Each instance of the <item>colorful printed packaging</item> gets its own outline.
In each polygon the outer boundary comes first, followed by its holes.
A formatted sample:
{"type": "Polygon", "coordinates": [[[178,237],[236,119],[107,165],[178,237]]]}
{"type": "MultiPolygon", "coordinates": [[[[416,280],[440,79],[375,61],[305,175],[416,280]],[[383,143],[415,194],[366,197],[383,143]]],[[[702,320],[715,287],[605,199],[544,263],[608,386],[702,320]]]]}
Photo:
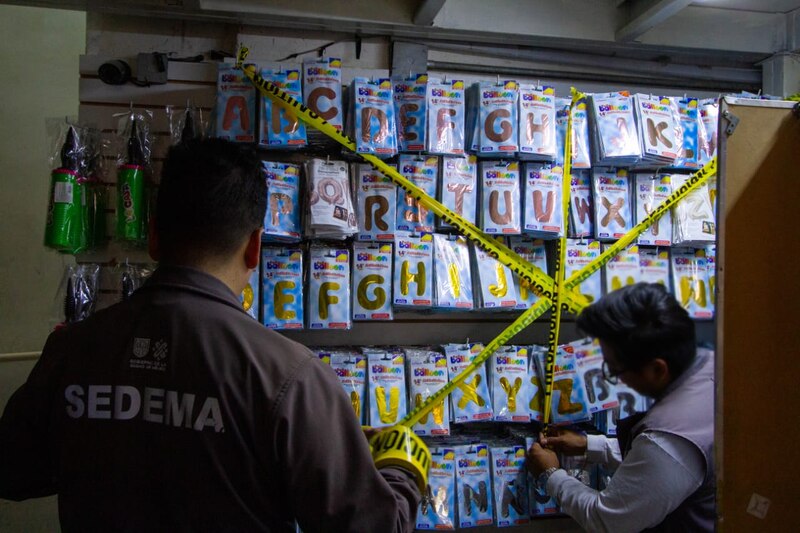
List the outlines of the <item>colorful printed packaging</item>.
{"type": "Polygon", "coordinates": [[[681,305],[686,309],[692,318],[701,319],[708,319],[713,318],[713,303],[710,297],[707,261],[704,250],[672,249],[672,265],[673,285],[676,298],[681,305]]]}
{"type": "Polygon", "coordinates": [[[247,285],[240,296],[239,300],[245,312],[253,318],[259,320],[259,313],[261,305],[261,283],[259,266],[257,266],[251,274],[247,285]]]}
{"type": "MultiPolygon", "coordinates": [[[[672,241],[674,245],[697,247],[703,247],[714,242],[716,238],[716,221],[710,199],[709,190],[707,184],[702,184],[672,207],[673,237],[672,241]]],[[[670,177],[673,191],[679,190],[688,180],[691,176],[682,174],[672,174],[670,177]]]]}
{"type": "MultiPolygon", "coordinates": [[[[573,275],[580,271],[593,261],[598,258],[601,252],[599,241],[591,240],[567,239],[567,247],[565,273],[565,279],[569,279],[573,275]]],[[[581,283],[578,290],[591,302],[598,301],[602,295],[602,281],[601,272],[597,271],[581,283]]]]}
{"type": "Polygon", "coordinates": [[[365,409],[367,394],[367,358],[359,354],[343,354],[339,353],[330,355],[329,363],[339,379],[345,391],[348,395],[354,410],[355,415],[360,424],[363,424],[366,414],[365,409]]]}
{"type": "Polygon", "coordinates": [[[431,463],[428,474],[428,493],[424,495],[417,513],[416,528],[420,530],[456,530],[456,504],[455,449],[446,447],[430,447],[431,463]]]}
{"type": "Polygon", "coordinates": [[[552,161],[556,159],[556,148],[555,93],[554,88],[547,86],[520,85],[519,92],[519,158],[552,161]]]}
{"type": "Polygon", "coordinates": [[[351,98],[352,120],[351,137],[355,140],[356,152],[370,154],[384,158],[392,157],[397,154],[397,143],[392,82],[388,79],[380,79],[373,81],[367,78],[355,78],[351,88],[351,98]]]}
{"type": "MultiPolygon", "coordinates": [[[[590,128],[589,113],[588,109],[589,105],[587,97],[581,97],[576,102],[572,109],[573,127],[572,150],[572,169],[587,169],[591,167],[590,132],[590,128]]],[[[563,153],[563,143],[561,149],[563,153]]]]}
{"type": "Polygon", "coordinates": [[[634,108],[632,99],[627,91],[622,91],[591,95],[592,131],[594,154],[594,161],[596,165],[616,166],[631,165],[637,162],[641,156],[641,150],[634,115],[634,108]]]}
{"type": "Polygon", "coordinates": [[[466,111],[465,115],[466,143],[466,150],[472,153],[476,153],[480,152],[480,92],[479,83],[472,83],[466,90],[466,111]]]}
{"type": "Polygon", "coordinates": [[[353,316],[354,321],[393,320],[393,312],[391,296],[392,292],[392,273],[393,247],[391,243],[373,243],[353,242],[352,304],[353,316]]]}
{"type": "Polygon", "coordinates": [[[521,214],[519,162],[513,161],[487,161],[480,164],[482,198],[481,221],[481,229],[489,235],[517,234],[521,233],[521,214]]]}
{"type": "Polygon", "coordinates": [[[537,237],[546,238],[556,238],[563,233],[562,194],[562,187],[563,171],[562,167],[539,163],[527,163],[525,167],[523,184],[524,188],[524,212],[523,231],[537,237]]]}
{"type": "Polygon", "coordinates": [[[601,347],[596,339],[585,338],[568,344],[565,349],[570,350],[574,353],[580,378],[584,385],[587,396],[587,406],[590,413],[594,413],[618,407],[619,403],[614,385],[605,380],[602,370],[602,366],[604,361],[601,347]]]}
{"type": "Polygon", "coordinates": [[[569,229],[569,236],[574,238],[581,237],[589,237],[594,235],[594,208],[592,196],[592,183],[589,171],[583,171],[571,172],[571,195],[569,229]]]}
{"type": "Polygon", "coordinates": [[[219,63],[218,68],[216,108],[215,136],[232,141],[247,143],[255,142],[256,120],[256,89],[245,75],[231,63],[219,63]]]}
{"type": "Polygon", "coordinates": [[[708,299],[713,313],[715,312],[716,302],[716,245],[710,245],[705,248],[705,253],[707,262],[708,288],[708,299]]]}
{"type": "MultiPolygon", "coordinates": [[[[547,273],[547,266],[546,251],[544,241],[540,240],[535,240],[528,236],[513,236],[509,237],[509,247],[522,258],[541,270],[542,272],[547,273]]],[[[539,299],[528,283],[522,280],[518,275],[514,274],[513,278],[518,300],[517,309],[527,309],[534,305],[539,299]]]]}
{"type": "MultiPolygon", "coordinates": [[[[485,365],[481,365],[475,371],[450,394],[453,417],[453,422],[460,423],[482,421],[492,421],[493,413],[486,372],[485,365]]],[[[448,360],[449,375],[451,379],[455,377],[468,367],[484,347],[480,344],[448,344],[443,347],[448,360]]]]}
{"type": "Polygon", "coordinates": [[[312,238],[328,238],[343,239],[358,232],[357,219],[353,205],[353,196],[351,190],[347,164],[341,161],[329,161],[316,158],[306,161],[306,177],[309,191],[307,225],[307,235],[312,238]]]}
{"type": "MultiPolygon", "coordinates": [[[[636,211],[635,225],[639,223],[647,217],[653,210],[670,196],[672,192],[670,175],[634,174],[634,184],[636,211]]],[[[670,213],[668,210],[644,232],[638,238],[638,244],[643,245],[668,246],[672,243],[672,223],[670,213]]]]}
{"type": "Polygon", "coordinates": [[[479,102],[480,106],[479,118],[480,130],[480,151],[481,155],[505,154],[518,151],[518,136],[517,103],[519,91],[516,81],[505,81],[499,84],[492,82],[483,82],[479,83],[480,98],[479,102]]]}
{"type": "Polygon", "coordinates": [[[397,186],[387,177],[367,164],[357,164],[355,170],[357,193],[358,231],[357,240],[362,241],[393,241],[396,228],[396,222],[397,186]]]}
{"type": "MultiPolygon", "coordinates": [[[[407,349],[405,351],[409,367],[408,371],[410,399],[413,409],[423,404],[426,399],[445,386],[448,382],[447,357],[443,354],[429,350],[407,349]]],[[[423,436],[445,436],[450,434],[449,407],[446,402],[445,398],[413,427],[415,434],[423,436]]]]}
{"type": "Polygon", "coordinates": [[[593,184],[595,215],[595,237],[600,240],[609,241],[616,240],[625,235],[632,227],[632,217],[630,187],[630,182],[627,170],[619,169],[615,171],[595,169],[593,173],[593,184]]]}
{"type": "Polygon", "coordinates": [[[686,168],[693,169],[698,168],[699,146],[698,127],[700,123],[699,118],[698,102],[697,98],[689,97],[685,98],[673,98],[673,102],[678,106],[683,143],[678,157],[675,161],[674,166],[678,168],[686,168]]]}
{"type": "Polygon", "coordinates": [[[677,107],[673,109],[671,100],[666,97],[661,97],[644,94],[636,94],[633,98],[636,111],[639,137],[641,144],[642,163],[657,165],[673,165],[682,148],[683,140],[677,137],[676,133],[681,132],[677,107]]]}
{"type": "MultiPolygon", "coordinates": [[[[273,103],[269,97],[261,96],[261,120],[259,132],[259,144],[267,148],[280,149],[301,148],[307,144],[305,124],[298,118],[296,114],[277,104],[273,103]]],[[[263,78],[269,81],[302,104],[302,93],[300,75],[300,70],[294,69],[275,71],[271,69],[262,69],[261,74],[263,78]]]]}
{"type": "Polygon", "coordinates": [[[368,353],[369,404],[370,408],[369,425],[373,427],[386,427],[396,425],[407,413],[404,355],[400,353],[391,354],[384,351],[376,351],[368,353]]]}
{"type": "Polygon", "coordinates": [[[513,281],[513,273],[511,269],[477,247],[473,247],[475,254],[475,259],[473,263],[473,272],[477,272],[477,276],[473,276],[473,281],[477,286],[475,290],[476,294],[480,296],[479,307],[486,309],[500,310],[505,309],[515,309],[519,304],[517,291],[513,281]]]}
{"type": "Polygon", "coordinates": [[[303,61],[303,97],[305,104],[312,111],[340,131],[343,129],[341,59],[336,58],[320,58],[303,61]]]}
{"type": "Polygon", "coordinates": [[[615,387],[619,403],[619,407],[605,412],[607,416],[605,427],[605,431],[608,436],[617,436],[617,422],[622,419],[632,416],[639,412],[647,412],[649,400],[620,381],[615,387]]]}
{"type": "Polygon", "coordinates": [[[544,403],[544,381],[543,377],[545,362],[547,356],[548,350],[547,346],[532,345],[528,347],[529,355],[529,366],[528,370],[529,384],[529,409],[531,413],[531,420],[543,421],[544,403]]]}
{"type": "Polygon", "coordinates": [[[307,323],[309,329],[350,329],[352,325],[351,318],[350,275],[350,257],[349,250],[345,248],[332,248],[321,246],[312,246],[310,250],[307,323]]]}
{"type": "Polygon", "coordinates": [[[459,527],[463,528],[492,525],[493,521],[493,502],[489,450],[485,443],[465,446],[456,446],[456,474],[459,508],[459,527]]]}
{"type": "MultiPolygon", "coordinates": [[[[527,475],[527,481],[529,500],[530,517],[559,515],[560,511],[556,502],[548,493],[545,485],[539,485],[536,478],[529,472],[527,475]]],[[[533,437],[525,437],[526,449],[529,449],[538,440],[533,437]]]]}
{"type": "Polygon", "coordinates": [[[429,79],[426,92],[427,102],[427,125],[426,144],[427,152],[435,154],[448,155],[463,155],[465,146],[464,123],[465,104],[464,83],[461,79],[447,82],[429,79]]]}
{"type": "MultiPolygon", "coordinates": [[[[610,259],[603,268],[605,283],[605,294],[607,294],[628,285],[632,285],[640,281],[640,262],[639,249],[638,245],[634,244],[628,247],[610,259]]],[[[611,245],[606,245],[602,248],[605,250],[611,245]]]]}
{"type": "Polygon", "coordinates": [[[431,307],[433,302],[433,235],[428,233],[414,234],[409,232],[397,231],[395,241],[394,281],[393,288],[393,304],[398,306],[431,307]]]}
{"type": "Polygon", "coordinates": [[[473,292],[468,246],[466,237],[433,234],[434,250],[435,302],[436,308],[470,310],[474,307],[473,292]]]}
{"type": "Polygon", "coordinates": [[[640,281],[650,283],[660,283],[670,290],[670,264],[669,251],[665,249],[639,247],[640,261],[640,281]]]}
{"type": "Polygon", "coordinates": [[[267,327],[273,329],[302,329],[304,324],[303,291],[303,257],[302,250],[298,248],[283,247],[275,248],[265,246],[262,250],[261,262],[263,275],[262,296],[263,324],[267,327]]]}
{"type": "Polygon", "coordinates": [[[579,378],[577,371],[577,366],[574,354],[559,346],[554,370],[551,421],[556,424],[573,424],[590,420],[586,399],[586,391],[583,383],[579,378]]]}
{"type": "MultiPolygon", "coordinates": [[[[438,198],[441,203],[471,223],[475,224],[478,203],[477,164],[477,158],[473,154],[457,157],[442,157],[442,181],[438,198]]],[[[441,218],[437,218],[437,229],[450,229],[453,227],[441,218]]]]}
{"type": "Polygon", "coordinates": [[[700,101],[700,118],[705,135],[701,138],[700,142],[699,165],[703,166],[712,159],[717,156],[718,138],[718,117],[719,113],[718,100],[714,98],[706,99],[700,101]]]}
{"type": "MultiPolygon", "coordinates": [[[[438,179],[439,161],[438,156],[425,156],[405,154],[400,154],[398,161],[399,169],[401,174],[410,181],[422,189],[429,197],[435,197],[438,179]]],[[[401,231],[432,232],[435,224],[435,215],[425,207],[409,193],[398,188],[397,195],[397,229],[401,231]]]]}
{"type": "Polygon", "coordinates": [[[526,448],[520,445],[491,448],[493,488],[498,527],[508,527],[528,524],[530,520],[529,515],[527,477],[527,471],[525,466],[526,448]]]}
{"type": "Polygon", "coordinates": [[[529,366],[528,351],[527,347],[519,346],[504,346],[491,356],[490,363],[492,382],[494,420],[504,422],[517,422],[528,423],[530,419],[529,401],[527,399],[529,395],[528,389],[529,385],[528,370],[529,366]]]}
{"type": "Polygon", "coordinates": [[[286,242],[299,242],[301,238],[300,209],[300,168],[296,165],[288,163],[267,162],[262,162],[267,183],[267,210],[265,215],[263,240],[267,241],[286,242]]]}
{"type": "Polygon", "coordinates": [[[427,116],[426,109],[426,98],[427,74],[416,74],[404,79],[394,79],[394,99],[397,121],[397,134],[400,152],[420,152],[425,150],[426,120],[427,116]]]}

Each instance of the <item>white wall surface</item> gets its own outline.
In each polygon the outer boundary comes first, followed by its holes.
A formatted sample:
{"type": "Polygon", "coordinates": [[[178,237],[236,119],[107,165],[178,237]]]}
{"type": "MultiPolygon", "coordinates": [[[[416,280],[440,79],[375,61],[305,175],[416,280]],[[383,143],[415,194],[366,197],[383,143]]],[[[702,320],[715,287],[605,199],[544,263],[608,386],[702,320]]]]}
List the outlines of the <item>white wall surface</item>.
{"type": "MultiPolygon", "coordinates": [[[[0,112],[0,212],[3,216],[0,226],[0,353],[31,351],[40,351],[59,309],[54,299],[65,262],[71,261],[45,249],[42,243],[49,186],[49,167],[46,156],[45,118],[78,114],[78,57],[84,52],[85,34],[85,13],[2,5],[0,9],[0,34],[4,37],[0,50],[0,64],[3,68],[0,85],[3,101],[0,112]]],[[[19,503],[0,500],[0,530],[6,533],[59,531],[55,498],[46,498],[19,503]]],[[[23,383],[34,362],[0,362],[0,409],[4,408],[9,395],[23,383]]]]}

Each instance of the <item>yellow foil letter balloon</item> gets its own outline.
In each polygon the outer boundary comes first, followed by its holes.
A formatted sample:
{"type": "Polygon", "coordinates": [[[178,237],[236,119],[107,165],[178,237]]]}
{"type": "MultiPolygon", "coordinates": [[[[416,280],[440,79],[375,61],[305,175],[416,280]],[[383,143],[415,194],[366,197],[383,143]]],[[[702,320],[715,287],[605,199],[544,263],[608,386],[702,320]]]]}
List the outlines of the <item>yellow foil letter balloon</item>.
{"type": "Polygon", "coordinates": [[[385,281],[385,277],[375,274],[371,274],[366,276],[361,280],[357,289],[357,299],[362,308],[369,310],[376,310],[381,308],[385,303],[387,295],[385,289],[381,286],[385,281]],[[368,295],[368,290],[369,286],[374,284],[380,285],[375,288],[373,293],[376,298],[370,299],[368,295]]]}
{"type": "Polygon", "coordinates": [[[295,289],[296,285],[293,281],[280,281],[275,284],[273,292],[273,296],[275,315],[279,320],[291,320],[296,318],[296,311],[286,309],[286,305],[291,304],[295,302],[295,297],[291,294],[287,294],[287,291],[295,289]]]}

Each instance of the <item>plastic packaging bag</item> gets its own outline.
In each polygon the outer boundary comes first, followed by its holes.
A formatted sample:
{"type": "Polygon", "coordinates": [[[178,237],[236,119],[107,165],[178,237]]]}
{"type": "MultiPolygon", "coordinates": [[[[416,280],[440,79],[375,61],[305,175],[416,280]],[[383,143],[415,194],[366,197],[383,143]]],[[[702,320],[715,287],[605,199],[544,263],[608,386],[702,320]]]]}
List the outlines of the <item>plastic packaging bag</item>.
{"type": "Polygon", "coordinates": [[[429,482],[426,492],[423,496],[417,515],[416,528],[422,530],[456,530],[456,505],[455,450],[451,447],[431,447],[430,451],[431,455],[431,463],[428,474],[429,482]]]}
{"type": "Polygon", "coordinates": [[[311,246],[309,257],[309,270],[307,314],[308,329],[350,329],[352,325],[351,317],[350,274],[350,251],[346,248],[335,248],[324,246],[311,246]]]}
{"type": "MultiPolygon", "coordinates": [[[[485,364],[481,366],[476,370],[450,394],[453,414],[453,422],[460,423],[480,421],[491,421],[493,417],[492,405],[488,385],[485,364]]],[[[455,377],[468,367],[484,347],[480,344],[448,344],[443,347],[448,360],[449,375],[451,379],[455,377]]]]}
{"type": "Polygon", "coordinates": [[[519,150],[518,137],[518,102],[519,90],[516,81],[505,81],[500,83],[488,82],[481,82],[479,86],[480,94],[480,111],[479,115],[480,151],[481,155],[495,156],[499,154],[508,154],[519,150]]]}
{"type": "Polygon", "coordinates": [[[614,241],[625,235],[632,227],[632,216],[630,182],[627,170],[623,169],[611,170],[593,169],[593,186],[595,213],[595,237],[600,240],[609,241],[614,241]]]}
{"type": "Polygon", "coordinates": [[[497,517],[497,527],[501,528],[529,524],[529,512],[526,461],[526,449],[522,445],[491,447],[492,469],[492,476],[494,483],[495,506],[497,517]]]}
{"type": "MultiPolygon", "coordinates": [[[[584,268],[593,261],[598,258],[601,252],[599,241],[578,239],[567,239],[567,247],[565,273],[565,279],[569,279],[571,276],[584,268]]],[[[590,303],[599,300],[602,295],[602,285],[601,272],[597,271],[581,283],[578,289],[582,295],[588,299],[590,303]]]]}
{"type": "Polygon", "coordinates": [[[592,196],[592,183],[589,171],[583,170],[572,172],[570,204],[569,236],[574,238],[585,237],[590,237],[594,235],[594,206],[592,196]]]}
{"type": "MultiPolygon", "coordinates": [[[[634,198],[636,206],[636,217],[635,224],[639,223],[671,195],[672,191],[670,176],[663,174],[645,174],[639,173],[634,175],[634,198]]],[[[672,223],[669,211],[664,214],[639,236],[637,241],[641,245],[669,246],[672,242],[672,223]]]]}
{"type": "MultiPolygon", "coordinates": [[[[445,355],[434,351],[421,349],[410,349],[405,349],[408,366],[410,400],[413,408],[419,407],[429,397],[442,388],[448,383],[448,375],[447,360],[445,355]]],[[[445,398],[440,403],[434,407],[432,411],[424,416],[413,428],[415,434],[423,436],[446,436],[450,434],[449,408],[445,398]]]]}
{"type": "Polygon", "coordinates": [[[555,91],[552,87],[544,86],[520,85],[519,94],[519,158],[552,161],[556,159],[555,91]]]}
{"type": "MultiPolygon", "coordinates": [[[[509,239],[509,247],[522,258],[541,270],[547,274],[547,264],[546,251],[544,241],[540,240],[535,240],[528,236],[511,236],[509,239]]],[[[515,274],[513,277],[518,299],[517,309],[528,309],[540,300],[528,283],[515,274]]]]}
{"type": "MultiPolygon", "coordinates": [[[[473,154],[459,157],[442,157],[442,182],[439,191],[439,201],[444,205],[471,223],[475,224],[478,204],[477,159],[473,154]]],[[[437,217],[437,228],[447,230],[453,228],[442,219],[437,217]]]]}
{"type": "Polygon", "coordinates": [[[479,298],[478,306],[483,309],[498,310],[515,308],[520,304],[516,287],[513,281],[513,271],[507,266],[500,262],[484,251],[473,245],[474,254],[473,269],[473,282],[476,286],[475,293],[479,298]]]}
{"type": "Polygon", "coordinates": [[[576,359],[578,372],[583,383],[587,394],[587,404],[590,414],[618,407],[619,403],[614,385],[605,380],[602,370],[602,366],[604,361],[601,347],[596,339],[585,338],[567,344],[568,349],[572,350],[576,359]]]}
{"type": "Polygon", "coordinates": [[[480,164],[482,198],[481,221],[481,228],[486,234],[495,235],[521,234],[521,203],[519,163],[515,161],[485,161],[480,164]]]}
{"type": "Polygon", "coordinates": [[[187,102],[186,106],[182,108],[174,106],[167,105],[166,110],[169,126],[171,144],[174,145],[194,139],[198,139],[204,137],[207,128],[203,114],[202,109],[187,102]]]}
{"type": "Polygon", "coordinates": [[[398,188],[390,179],[366,164],[356,164],[355,169],[357,196],[357,207],[359,231],[357,237],[358,241],[393,241],[396,228],[396,209],[398,188]]]}
{"type": "Polygon", "coordinates": [[[464,82],[460,80],[445,81],[429,79],[426,94],[426,102],[428,118],[427,123],[426,148],[429,153],[445,155],[460,155],[464,153],[465,147],[465,118],[465,99],[464,82]]]}
{"type": "Polygon", "coordinates": [[[341,58],[319,58],[317,59],[308,59],[303,62],[303,100],[310,110],[340,131],[343,130],[341,58]]]}
{"type": "Polygon", "coordinates": [[[145,110],[139,113],[133,111],[121,115],[117,131],[118,147],[118,155],[116,227],[116,238],[121,241],[137,245],[145,243],[148,235],[149,195],[147,180],[150,168],[152,139],[150,133],[150,124],[152,120],[152,112],[145,110]]]}
{"type": "Polygon", "coordinates": [[[267,162],[262,162],[267,184],[267,210],[265,215],[263,240],[267,241],[282,242],[298,242],[301,238],[301,232],[300,213],[301,209],[300,198],[300,166],[288,163],[267,162]]]}
{"type": "Polygon", "coordinates": [[[403,354],[391,354],[385,351],[379,352],[368,353],[370,413],[369,425],[373,427],[386,427],[394,425],[405,416],[407,411],[406,394],[406,384],[403,354]]]}
{"type": "Polygon", "coordinates": [[[392,277],[393,247],[391,243],[376,243],[354,242],[353,247],[352,303],[354,320],[393,320],[392,299],[392,277]]]}
{"type": "Polygon", "coordinates": [[[68,324],[81,321],[93,314],[96,309],[99,291],[99,279],[100,265],[87,263],[85,264],[67,265],[62,283],[64,294],[64,322],[68,324]]]}
{"type": "Polygon", "coordinates": [[[475,444],[455,447],[456,453],[456,476],[458,488],[459,514],[459,527],[464,528],[491,525],[493,521],[493,500],[490,467],[489,449],[485,444],[475,444]]]}
{"type": "Polygon", "coordinates": [[[353,199],[348,172],[348,165],[341,161],[328,161],[320,159],[312,159],[306,162],[306,177],[308,197],[307,236],[313,238],[343,239],[358,232],[357,220],[353,206],[353,199]]]}
{"type": "Polygon", "coordinates": [[[492,389],[494,420],[501,422],[519,422],[528,423],[530,419],[529,403],[525,399],[529,396],[528,389],[529,384],[528,375],[529,361],[527,348],[522,346],[504,346],[492,355],[490,361],[490,368],[492,379],[492,389]]]}
{"type": "MultiPolygon", "coordinates": [[[[632,244],[610,259],[603,268],[604,274],[604,279],[605,295],[625,286],[632,285],[640,281],[640,263],[639,248],[637,244],[632,244]]],[[[610,245],[604,245],[605,250],[610,245]]]]}
{"type": "MultiPolygon", "coordinates": [[[[304,147],[307,143],[305,123],[301,122],[295,113],[273,102],[271,98],[262,95],[261,100],[261,117],[258,142],[263,147],[273,149],[295,149],[304,147]]],[[[285,70],[281,68],[277,71],[273,69],[262,69],[261,73],[262,77],[270,82],[300,103],[303,101],[301,87],[300,70],[291,68],[285,70]]]]}
{"type": "Polygon", "coordinates": [[[527,163],[525,167],[523,183],[524,187],[524,220],[523,231],[536,237],[548,239],[557,238],[563,234],[564,229],[562,209],[562,190],[563,168],[546,163],[527,163]]]}
{"type": "Polygon", "coordinates": [[[219,63],[218,70],[216,105],[215,136],[221,138],[236,142],[251,143],[256,141],[256,89],[240,69],[229,63],[219,63]]]}
{"type": "Polygon", "coordinates": [[[456,309],[471,310],[474,306],[472,281],[469,256],[469,250],[466,238],[461,236],[448,236],[434,233],[433,237],[434,249],[435,307],[446,309],[456,309]]]}
{"type": "Polygon", "coordinates": [[[302,329],[304,324],[303,271],[303,258],[302,249],[295,247],[263,247],[261,261],[263,276],[262,293],[263,324],[267,327],[273,329],[302,329]]]}
{"type": "Polygon", "coordinates": [[[397,231],[395,241],[395,257],[393,295],[393,303],[397,306],[424,307],[431,307],[433,302],[433,234],[426,233],[418,234],[407,232],[397,231]]]}
{"type": "Polygon", "coordinates": [[[709,319],[714,317],[713,303],[710,297],[707,261],[704,250],[673,249],[671,254],[672,264],[673,285],[676,299],[688,312],[692,318],[701,319],[709,319]]]}
{"type": "Polygon", "coordinates": [[[387,158],[396,155],[398,151],[392,83],[390,79],[380,79],[373,81],[366,78],[355,78],[351,87],[351,113],[352,121],[350,122],[351,136],[355,141],[357,152],[387,158]]]}
{"type": "Polygon", "coordinates": [[[650,283],[660,283],[671,292],[670,273],[670,263],[669,250],[656,248],[640,247],[639,251],[640,257],[640,281],[650,283]]]}
{"type": "Polygon", "coordinates": [[[425,149],[426,121],[427,116],[426,109],[426,98],[427,74],[413,74],[406,78],[393,78],[395,111],[397,118],[397,134],[400,152],[420,152],[425,149]]]}
{"type": "Polygon", "coordinates": [[[364,423],[366,412],[365,408],[367,396],[367,358],[359,354],[349,354],[335,353],[330,355],[330,362],[331,367],[335,372],[351,401],[356,418],[360,424],[364,423]]]}
{"type": "MultiPolygon", "coordinates": [[[[430,197],[435,197],[438,180],[439,160],[438,156],[426,156],[401,154],[398,160],[400,173],[406,178],[420,188],[430,197]]],[[[410,194],[399,188],[397,194],[397,229],[402,231],[433,232],[435,221],[435,215],[410,194]]]]}

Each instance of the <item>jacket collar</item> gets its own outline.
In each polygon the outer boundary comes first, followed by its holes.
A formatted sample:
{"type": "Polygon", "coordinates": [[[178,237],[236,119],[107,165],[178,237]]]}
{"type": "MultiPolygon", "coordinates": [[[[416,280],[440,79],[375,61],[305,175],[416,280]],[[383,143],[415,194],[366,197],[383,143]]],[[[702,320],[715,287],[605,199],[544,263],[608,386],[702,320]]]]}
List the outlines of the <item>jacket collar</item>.
{"type": "Polygon", "coordinates": [[[661,400],[673,392],[679,387],[702,367],[711,355],[710,350],[698,349],[695,357],[689,367],[671,383],[666,388],[656,400],[661,400]]]}
{"type": "Polygon", "coordinates": [[[219,279],[207,273],[190,267],[169,265],[160,265],[146,282],[139,290],[171,289],[191,292],[209,297],[232,306],[244,312],[238,297],[226,284],[219,279]]]}

